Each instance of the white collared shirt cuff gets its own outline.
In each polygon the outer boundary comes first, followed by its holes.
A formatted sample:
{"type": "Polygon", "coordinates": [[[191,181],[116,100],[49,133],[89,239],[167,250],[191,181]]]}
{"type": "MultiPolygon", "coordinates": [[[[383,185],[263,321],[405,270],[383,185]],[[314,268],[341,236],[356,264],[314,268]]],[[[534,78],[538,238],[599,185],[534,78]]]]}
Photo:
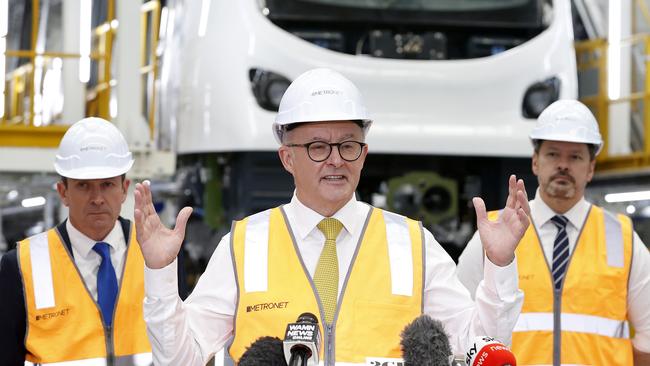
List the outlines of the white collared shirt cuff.
{"type": "Polygon", "coordinates": [[[177,258],[172,263],[165,267],[158,269],[153,269],[149,268],[145,265],[144,279],[145,293],[148,298],[162,298],[177,295],[178,293],[177,264],[177,258]]]}
{"type": "Polygon", "coordinates": [[[516,256],[511,263],[502,267],[491,262],[487,256],[485,256],[484,264],[484,281],[487,289],[497,295],[499,299],[506,300],[514,299],[518,291],[518,278],[517,261],[516,256]]]}
{"type": "Polygon", "coordinates": [[[637,332],[632,340],[635,349],[644,353],[650,353],[650,335],[637,332]]]}

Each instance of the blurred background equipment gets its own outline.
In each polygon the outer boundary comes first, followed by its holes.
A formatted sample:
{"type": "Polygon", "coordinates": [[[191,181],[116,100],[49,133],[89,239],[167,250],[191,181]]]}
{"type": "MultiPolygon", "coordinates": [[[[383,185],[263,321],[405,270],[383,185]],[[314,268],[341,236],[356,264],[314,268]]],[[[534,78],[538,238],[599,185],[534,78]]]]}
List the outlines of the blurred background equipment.
{"type": "MultiPolygon", "coordinates": [[[[641,236],[650,234],[650,199],[642,194],[650,180],[650,100],[648,66],[650,49],[648,1],[564,0],[447,1],[321,0],[149,0],[6,0],[0,6],[0,253],[14,246],[17,239],[56,224],[64,214],[55,194],[54,149],[70,124],[88,115],[110,120],[124,133],[136,162],[128,178],[151,178],[157,209],[169,225],[182,205],[194,206],[184,249],[188,290],[205,265],[220,237],[230,229],[231,220],[286,202],[293,193],[292,179],[281,167],[270,127],[281,95],[292,80],[307,69],[325,66],[340,71],[361,89],[375,121],[367,139],[370,151],[357,193],[359,199],[421,219],[454,259],[475,230],[472,196],[484,196],[488,209],[503,207],[508,174],[514,173],[525,179],[531,197],[537,184],[530,172],[531,147],[527,137],[539,112],[557,98],[579,98],[595,112],[606,146],[598,157],[598,171],[586,195],[595,203],[631,215],[641,236]],[[615,192],[636,194],[605,197],[615,192]]],[[[123,205],[123,216],[132,217],[133,201],[123,205]]]]}
{"type": "Polygon", "coordinates": [[[425,226],[430,227],[442,221],[456,217],[458,213],[458,188],[455,180],[444,178],[433,172],[412,172],[404,176],[390,179],[388,183],[387,205],[389,210],[401,213],[409,217],[422,221],[425,226]]]}

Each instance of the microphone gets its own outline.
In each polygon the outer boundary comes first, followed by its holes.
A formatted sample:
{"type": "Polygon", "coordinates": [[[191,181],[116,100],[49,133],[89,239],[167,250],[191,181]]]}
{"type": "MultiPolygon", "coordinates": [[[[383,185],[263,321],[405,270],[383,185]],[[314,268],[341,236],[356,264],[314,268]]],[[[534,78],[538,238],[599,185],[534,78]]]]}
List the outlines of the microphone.
{"type": "Polygon", "coordinates": [[[317,366],[319,362],[320,338],[320,330],[318,325],[318,321],[315,315],[311,313],[303,313],[298,318],[296,323],[289,323],[287,326],[283,343],[284,355],[286,361],[289,366],[317,366]]]}
{"type": "Polygon", "coordinates": [[[491,337],[484,336],[480,337],[476,337],[469,349],[466,355],[466,362],[467,366],[516,366],[516,359],[513,353],[503,344],[499,341],[491,337]]]}
{"type": "Polygon", "coordinates": [[[238,363],[239,366],[287,366],[284,355],[282,340],[276,337],[265,336],[259,338],[250,345],[243,354],[238,363]]]}
{"type": "Polygon", "coordinates": [[[453,354],[448,337],[441,322],[433,319],[427,315],[420,315],[403,329],[401,336],[401,340],[402,354],[405,366],[449,366],[453,359],[453,354]]]}

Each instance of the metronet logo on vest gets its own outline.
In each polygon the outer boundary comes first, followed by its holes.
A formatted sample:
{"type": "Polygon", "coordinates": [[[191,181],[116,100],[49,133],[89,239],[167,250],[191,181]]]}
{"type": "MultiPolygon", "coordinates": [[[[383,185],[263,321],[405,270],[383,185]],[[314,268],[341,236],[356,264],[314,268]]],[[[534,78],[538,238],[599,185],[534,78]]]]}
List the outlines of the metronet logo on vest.
{"type": "Polygon", "coordinates": [[[52,319],[53,318],[61,316],[65,316],[69,314],[69,308],[66,308],[55,312],[47,313],[39,315],[36,315],[36,321],[52,319]]]}
{"type": "Polygon", "coordinates": [[[246,311],[249,312],[253,312],[266,310],[281,309],[287,308],[288,304],[288,302],[271,302],[267,303],[263,303],[247,306],[246,307],[246,311]]]}

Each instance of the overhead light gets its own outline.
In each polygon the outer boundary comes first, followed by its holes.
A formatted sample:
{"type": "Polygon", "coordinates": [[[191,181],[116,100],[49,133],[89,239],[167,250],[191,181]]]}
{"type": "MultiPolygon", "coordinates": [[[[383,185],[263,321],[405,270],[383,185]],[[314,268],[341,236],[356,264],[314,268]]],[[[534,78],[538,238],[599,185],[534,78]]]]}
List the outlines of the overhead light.
{"type": "Polygon", "coordinates": [[[0,1],[0,37],[5,37],[8,33],[8,1],[6,0],[2,0],[4,1],[0,1]]]}
{"type": "Polygon", "coordinates": [[[4,107],[5,97],[4,91],[5,85],[5,75],[6,71],[5,69],[6,55],[5,57],[6,49],[6,37],[8,30],[8,0],[3,0],[5,1],[0,0],[0,118],[4,117],[5,111],[5,105],[4,107]]]}
{"type": "Polygon", "coordinates": [[[207,27],[209,13],[211,0],[203,0],[201,6],[201,12],[199,21],[198,32],[198,36],[201,37],[205,36],[207,27]]]}
{"type": "Polygon", "coordinates": [[[627,214],[631,215],[635,213],[636,211],[636,207],[633,205],[628,205],[626,208],[626,210],[627,214]]]}
{"type": "Polygon", "coordinates": [[[85,83],[89,82],[90,76],[91,61],[90,58],[92,39],[92,26],[91,22],[92,16],[92,0],[81,0],[80,5],[79,42],[80,51],[79,52],[80,56],[79,67],[79,78],[80,82],[85,83]]]}
{"type": "Polygon", "coordinates": [[[604,198],[606,202],[610,203],[639,201],[646,200],[650,200],[650,191],[638,191],[634,192],[627,192],[606,194],[604,198]]]}
{"type": "Polygon", "coordinates": [[[608,96],[611,101],[620,98],[621,90],[621,49],[622,29],[621,25],[622,15],[622,1],[609,1],[608,26],[608,40],[607,71],[608,79],[607,83],[608,87],[608,96]]]}
{"type": "Polygon", "coordinates": [[[22,200],[21,205],[26,208],[33,207],[35,207],[45,205],[46,201],[45,197],[39,196],[35,197],[33,197],[25,199],[22,200]]]}
{"type": "MultiPolygon", "coordinates": [[[[0,38],[0,118],[4,116],[5,111],[4,104],[5,96],[4,98],[5,88],[5,75],[6,55],[5,57],[6,51],[6,39],[3,35],[0,38]]],[[[4,19],[0,19],[0,22],[4,21],[4,19]]]]}
{"type": "Polygon", "coordinates": [[[19,193],[16,189],[9,191],[6,196],[7,200],[12,201],[16,199],[19,195],[19,193]]]}

